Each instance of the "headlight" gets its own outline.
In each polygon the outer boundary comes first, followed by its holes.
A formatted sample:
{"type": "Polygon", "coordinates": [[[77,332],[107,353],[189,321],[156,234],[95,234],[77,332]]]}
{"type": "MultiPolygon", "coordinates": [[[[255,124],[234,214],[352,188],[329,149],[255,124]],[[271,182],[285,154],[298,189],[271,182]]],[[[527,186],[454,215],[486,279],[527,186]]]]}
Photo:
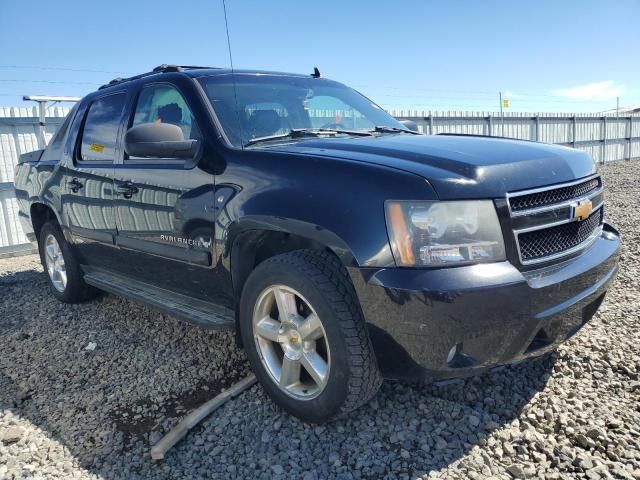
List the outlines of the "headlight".
{"type": "Polygon", "coordinates": [[[394,257],[398,266],[407,266],[420,267],[470,264],[505,260],[505,249],[501,230],[493,202],[489,200],[480,201],[452,201],[448,202],[434,201],[388,201],[385,205],[387,226],[394,257]]]}

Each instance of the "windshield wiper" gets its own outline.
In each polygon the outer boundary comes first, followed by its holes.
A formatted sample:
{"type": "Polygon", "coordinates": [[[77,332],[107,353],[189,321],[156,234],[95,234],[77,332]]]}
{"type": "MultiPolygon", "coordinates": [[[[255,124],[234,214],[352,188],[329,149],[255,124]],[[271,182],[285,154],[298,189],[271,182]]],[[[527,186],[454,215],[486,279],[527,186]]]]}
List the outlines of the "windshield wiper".
{"type": "Polygon", "coordinates": [[[329,133],[333,132],[339,134],[345,134],[357,136],[372,136],[373,134],[371,131],[367,130],[360,130],[338,129],[326,129],[322,128],[318,130],[321,132],[329,132],[329,133]]]}
{"type": "Polygon", "coordinates": [[[332,133],[332,131],[320,131],[316,129],[311,129],[304,128],[300,129],[292,129],[285,133],[271,135],[260,137],[253,138],[247,141],[244,146],[249,146],[257,143],[269,141],[274,140],[290,138],[313,137],[317,137],[323,135],[327,135],[332,133]]]}
{"type": "Polygon", "coordinates": [[[374,135],[369,131],[352,130],[313,128],[300,128],[296,129],[292,129],[284,133],[254,138],[247,141],[244,146],[248,146],[263,142],[291,138],[317,137],[341,134],[345,134],[363,136],[369,136],[374,135]]]}
{"type": "Polygon", "coordinates": [[[379,126],[375,126],[373,130],[371,130],[372,132],[389,133],[407,133],[416,135],[420,135],[420,133],[407,129],[397,127],[381,125],[377,125],[379,126]]]}

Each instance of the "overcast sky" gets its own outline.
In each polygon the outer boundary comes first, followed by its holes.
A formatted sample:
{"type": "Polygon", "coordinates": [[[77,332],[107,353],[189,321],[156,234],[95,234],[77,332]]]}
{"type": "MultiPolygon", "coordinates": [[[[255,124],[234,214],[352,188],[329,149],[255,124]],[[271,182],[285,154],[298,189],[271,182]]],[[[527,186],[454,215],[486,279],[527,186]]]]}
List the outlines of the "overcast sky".
{"type": "MultiPolygon", "coordinates": [[[[360,1],[226,0],[234,67],[310,73],[317,65],[324,76],[352,85],[386,108],[428,110],[498,110],[498,91],[510,99],[510,111],[595,112],[615,108],[619,96],[621,106],[640,105],[640,0],[487,1],[360,1]]],[[[229,66],[222,0],[145,1],[29,0],[25,2],[0,0],[0,106],[22,105],[22,94],[84,95],[114,77],[138,74],[163,63],[229,66]]]]}

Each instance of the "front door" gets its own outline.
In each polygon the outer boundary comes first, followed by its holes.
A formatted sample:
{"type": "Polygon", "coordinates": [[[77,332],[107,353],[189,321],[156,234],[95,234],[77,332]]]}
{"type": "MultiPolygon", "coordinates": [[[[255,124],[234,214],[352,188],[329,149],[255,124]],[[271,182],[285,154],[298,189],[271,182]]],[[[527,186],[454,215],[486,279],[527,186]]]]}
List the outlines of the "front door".
{"type": "MultiPolygon", "coordinates": [[[[215,300],[210,279],[213,242],[213,234],[214,176],[196,168],[197,159],[135,158],[125,153],[122,162],[116,165],[114,187],[116,198],[116,224],[118,232],[116,242],[121,252],[120,269],[129,276],[151,285],[209,300],[215,300]]],[[[162,122],[177,125],[183,130],[184,137],[202,140],[197,124],[186,101],[175,86],[165,83],[153,83],[143,87],[138,95],[128,123],[129,128],[143,123],[162,122]]]]}
{"type": "Polygon", "coordinates": [[[119,151],[118,139],[127,101],[127,93],[122,91],[95,98],[86,104],[81,106],[75,118],[66,152],[65,162],[61,169],[61,202],[63,223],[69,230],[82,264],[97,266],[108,266],[112,261],[112,257],[115,252],[114,241],[116,230],[113,183],[114,163],[119,151]]]}

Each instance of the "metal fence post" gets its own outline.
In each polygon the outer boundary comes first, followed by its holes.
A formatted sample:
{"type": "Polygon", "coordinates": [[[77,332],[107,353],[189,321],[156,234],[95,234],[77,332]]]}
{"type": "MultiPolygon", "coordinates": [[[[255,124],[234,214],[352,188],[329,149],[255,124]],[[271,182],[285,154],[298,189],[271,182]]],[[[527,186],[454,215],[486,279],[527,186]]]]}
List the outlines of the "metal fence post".
{"type": "Polygon", "coordinates": [[[576,147],[577,137],[577,120],[575,114],[572,118],[572,147],[574,148],[576,147]]]}
{"type": "Polygon", "coordinates": [[[602,146],[603,146],[601,155],[601,159],[600,164],[604,164],[606,160],[607,140],[607,117],[603,115],[602,120],[602,146]]]}
{"type": "Polygon", "coordinates": [[[633,116],[629,115],[629,158],[627,158],[627,160],[631,160],[631,150],[633,147],[633,116]]]}
{"type": "Polygon", "coordinates": [[[500,100],[500,105],[501,125],[501,132],[500,136],[503,137],[504,137],[504,116],[503,109],[502,96],[502,92],[499,92],[500,100]]]}
{"type": "MultiPolygon", "coordinates": [[[[7,208],[2,208],[2,216],[0,216],[0,221],[4,227],[4,232],[0,232],[0,245],[5,245],[10,246],[14,244],[13,240],[15,235],[13,231],[11,219],[9,217],[9,212],[7,208]],[[2,236],[6,231],[6,239],[2,236]]],[[[9,197],[3,194],[2,189],[10,190],[8,188],[4,187],[0,183],[0,200],[6,200],[8,204],[9,197]]],[[[4,247],[0,247],[0,252],[1,252],[4,247]]]]}
{"type": "Polygon", "coordinates": [[[39,120],[38,129],[38,133],[37,137],[39,149],[45,149],[46,147],[45,127],[46,101],[37,101],[38,106],[39,120]]]}
{"type": "Polygon", "coordinates": [[[492,136],[492,117],[490,113],[487,118],[488,126],[488,136],[492,136]]]}
{"type": "Polygon", "coordinates": [[[539,115],[536,114],[534,118],[535,122],[535,141],[538,142],[540,141],[540,122],[539,115]]]}
{"type": "Polygon", "coordinates": [[[433,116],[430,112],[429,119],[429,134],[432,135],[434,134],[434,127],[433,116]]]}

